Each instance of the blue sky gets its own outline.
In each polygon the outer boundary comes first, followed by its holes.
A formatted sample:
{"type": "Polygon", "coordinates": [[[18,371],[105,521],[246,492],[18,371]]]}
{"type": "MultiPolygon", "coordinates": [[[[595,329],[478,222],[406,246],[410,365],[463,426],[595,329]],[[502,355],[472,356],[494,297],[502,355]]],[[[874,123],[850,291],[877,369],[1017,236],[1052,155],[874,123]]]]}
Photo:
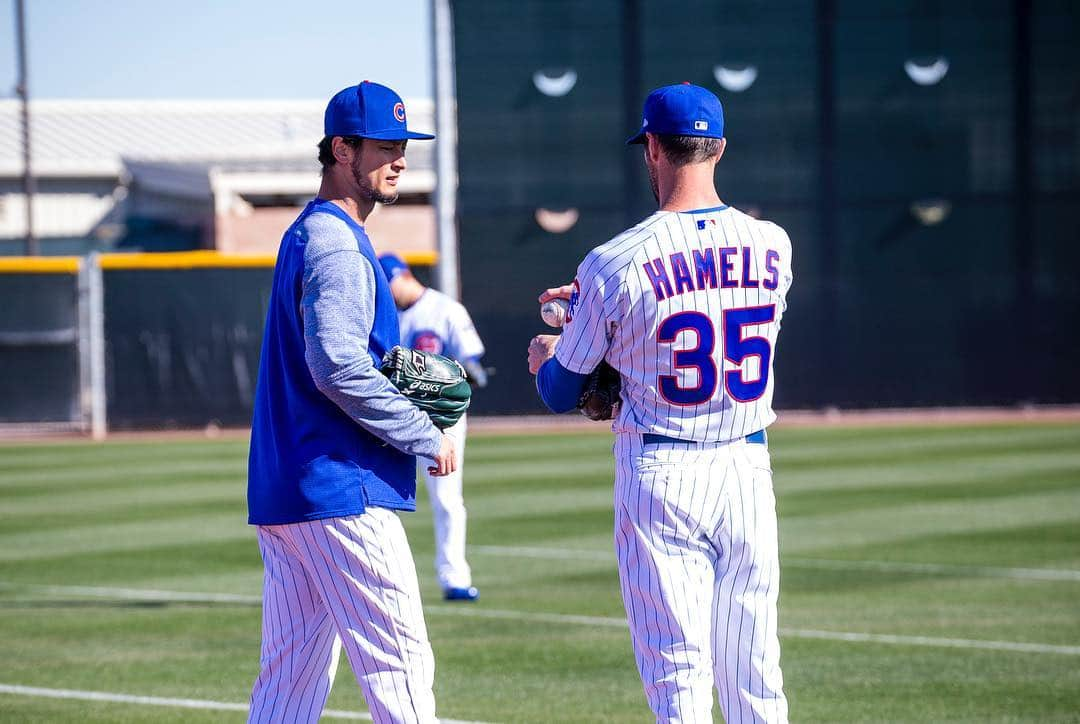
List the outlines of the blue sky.
{"type": "MultiPolygon", "coordinates": [[[[38,98],[228,99],[327,98],[341,88],[365,79],[383,82],[407,97],[431,96],[429,33],[430,0],[395,0],[384,2],[326,0],[316,3],[274,0],[186,0],[182,2],[118,0],[26,0],[31,97],[38,98]]],[[[14,0],[0,0],[0,97],[13,97],[16,76],[14,0]]]]}

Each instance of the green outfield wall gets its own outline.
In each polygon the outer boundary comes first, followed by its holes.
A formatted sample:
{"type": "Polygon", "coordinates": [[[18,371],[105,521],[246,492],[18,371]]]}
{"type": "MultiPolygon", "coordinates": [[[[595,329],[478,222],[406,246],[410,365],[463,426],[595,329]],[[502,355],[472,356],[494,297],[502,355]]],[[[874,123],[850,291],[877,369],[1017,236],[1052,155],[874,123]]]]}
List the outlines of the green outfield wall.
{"type": "MultiPolygon", "coordinates": [[[[264,323],[272,284],[274,257],[267,255],[235,255],[200,251],[175,253],[107,254],[88,257],[0,258],[0,424],[59,425],[91,432],[94,399],[100,400],[101,429],[185,428],[209,425],[242,426],[250,424],[264,323]]],[[[406,254],[420,278],[427,279],[432,254],[406,254]]]]}
{"type": "Polygon", "coordinates": [[[638,149],[622,144],[639,127],[642,101],[651,88],[686,80],[714,90],[725,104],[727,148],[716,178],[724,201],[785,226],[793,240],[795,281],[779,342],[776,403],[781,407],[967,405],[1080,402],[1080,31],[1080,4],[1065,2],[1002,0],[967,2],[801,0],[708,2],[522,0],[514,3],[454,3],[458,108],[462,290],[498,372],[490,394],[477,396],[478,411],[540,410],[522,360],[530,335],[544,331],[534,299],[541,289],[571,279],[586,251],[649,214],[654,207],[638,149]],[[536,220],[537,209],[577,212],[578,222],[563,234],[545,230],[536,220]]]}

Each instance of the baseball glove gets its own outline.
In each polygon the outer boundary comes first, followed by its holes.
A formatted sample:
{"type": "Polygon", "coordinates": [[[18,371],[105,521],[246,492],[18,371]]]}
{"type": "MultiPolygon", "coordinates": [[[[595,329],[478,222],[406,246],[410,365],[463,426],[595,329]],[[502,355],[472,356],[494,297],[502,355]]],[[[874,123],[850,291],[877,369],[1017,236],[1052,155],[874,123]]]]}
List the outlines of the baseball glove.
{"type": "Polygon", "coordinates": [[[471,397],[471,387],[467,381],[465,371],[458,362],[441,355],[394,346],[383,358],[380,370],[399,391],[430,417],[435,426],[442,430],[454,425],[467,410],[471,397]]]}
{"type": "Polygon", "coordinates": [[[611,420],[617,413],[617,408],[620,402],[621,379],[619,372],[604,361],[588,376],[577,406],[583,415],[592,420],[596,421],[611,420]]]}

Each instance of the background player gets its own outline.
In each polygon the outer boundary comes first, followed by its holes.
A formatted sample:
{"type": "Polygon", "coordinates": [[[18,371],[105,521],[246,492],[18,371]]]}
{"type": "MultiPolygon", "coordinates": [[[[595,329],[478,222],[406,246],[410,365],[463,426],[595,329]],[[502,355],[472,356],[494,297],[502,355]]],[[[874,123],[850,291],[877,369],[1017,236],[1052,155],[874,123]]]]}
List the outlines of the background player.
{"type": "MultiPolygon", "coordinates": [[[[474,387],[484,387],[487,382],[486,372],[479,361],[485,350],[465,307],[450,297],[419,282],[403,260],[392,254],[385,254],[379,258],[398,308],[402,344],[408,347],[447,356],[461,363],[474,387]]],[[[436,552],[435,563],[437,578],[447,600],[475,600],[480,593],[472,584],[471,570],[465,556],[466,526],[467,515],[463,500],[463,473],[462,469],[467,423],[464,414],[460,421],[444,432],[456,443],[457,471],[445,476],[434,476],[425,469],[421,470],[430,499],[434,519],[436,552]]]]}
{"type": "Polygon", "coordinates": [[[395,304],[362,225],[376,204],[396,201],[398,177],[404,172],[406,139],[433,137],[408,131],[402,99],[388,87],[366,81],[335,94],[327,106],[318,157],[324,171],[319,192],[285,233],[279,249],[263,341],[250,446],[248,486],[249,522],[255,525],[265,567],[260,672],[253,687],[249,717],[252,722],[317,722],[333,682],[342,643],[375,722],[435,722],[434,668],[411,551],[397,510],[414,510],[416,455],[432,460],[434,473],[454,471],[454,445],[378,371],[378,363],[399,338],[395,304]]]}
{"type": "Polygon", "coordinates": [[[712,176],[725,147],[722,106],[714,94],[701,87],[685,84],[659,88],[646,99],[642,129],[627,142],[642,145],[658,212],[591,252],[579,267],[573,285],[544,292],[540,301],[564,295],[571,303],[561,336],[541,335],[530,343],[529,362],[543,400],[556,413],[574,408],[587,375],[604,359],[621,373],[622,406],[612,428],[616,434],[615,536],[622,592],[638,666],[648,701],[659,721],[710,722],[714,681],[727,724],[749,721],[786,722],[787,704],[782,688],[776,604],[779,580],[777,525],[765,428],[772,422],[773,356],[791,275],[791,245],[783,229],[722,204],[712,176]]]}

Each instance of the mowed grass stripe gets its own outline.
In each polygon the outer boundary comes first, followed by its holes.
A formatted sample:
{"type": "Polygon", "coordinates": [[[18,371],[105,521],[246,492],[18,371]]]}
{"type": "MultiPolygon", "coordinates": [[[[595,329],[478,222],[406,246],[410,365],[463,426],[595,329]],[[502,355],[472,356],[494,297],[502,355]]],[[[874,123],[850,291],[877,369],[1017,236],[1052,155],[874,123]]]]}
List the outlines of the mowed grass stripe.
{"type": "MultiPolygon", "coordinates": [[[[835,453],[858,450],[862,457],[854,462],[843,454],[835,454],[826,443],[824,452],[816,446],[822,440],[806,440],[804,450],[791,444],[787,436],[791,431],[780,431],[773,436],[774,467],[778,492],[878,487],[880,490],[898,485],[927,486],[939,481],[943,486],[961,482],[976,484],[985,479],[1009,475],[1034,478],[1041,473],[1062,474],[1080,471],[1080,434],[1072,430],[1047,440],[1048,433],[1040,431],[1027,436],[1030,446],[1021,445],[1025,437],[1013,431],[993,431],[985,443],[979,443],[978,431],[969,432],[969,447],[950,449],[950,436],[937,429],[920,432],[918,439],[941,451],[944,458],[931,460],[922,455],[895,457],[892,453],[893,443],[887,438],[881,442],[878,450],[855,441],[843,448],[836,448],[835,453]],[[1076,450],[1061,449],[1061,438],[1076,442],[1076,450]],[[824,461],[806,464],[804,458],[820,458],[824,461]]],[[[571,462],[560,445],[558,458],[553,460],[551,450],[536,447],[546,442],[542,437],[531,441],[530,452],[506,456],[513,460],[510,464],[494,464],[486,453],[467,454],[467,479],[470,486],[517,485],[518,478],[526,471],[530,479],[527,484],[558,486],[558,489],[573,489],[583,476],[607,472],[613,476],[614,465],[610,454],[610,436],[602,437],[603,445],[590,444],[582,447],[587,453],[584,467],[575,459],[571,462]],[[529,463],[539,460],[540,463],[529,469],[529,463]]]]}
{"type": "Polygon", "coordinates": [[[533,437],[509,436],[486,436],[476,433],[469,433],[466,456],[471,452],[475,452],[486,461],[501,462],[533,458],[542,453],[549,454],[553,449],[557,449],[561,457],[588,457],[599,451],[611,452],[613,440],[612,435],[605,426],[599,425],[596,430],[582,431],[566,436],[549,436],[541,435],[533,437]]]}
{"type": "Polygon", "coordinates": [[[908,635],[927,635],[979,639],[1035,641],[1067,645],[1080,645],[1080,621],[1077,617],[1077,583],[1046,581],[1035,585],[1029,581],[952,575],[897,573],[892,571],[830,570],[788,567],[781,592],[781,624],[794,627],[908,635]]]}
{"type": "MultiPolygon", "coordinates": [[[[1043,569],[975,566],[959,564],[869,560],[820,559],[809,558],[786,557],[781,562],[782,567],[898,573],[909,573],[919,575],[932,574],[946,576],[1004,578],[1020,580],[1045,581],[1069,581],[1080,582],[1080,569],[1043,569]]],[[[470,545],[468,551],[470,555],[487,555],[499,557],[563,561],[616,563],[614,550],[588,549],[574,549],[541,547],[490,546],[470,545]]]]}
{"type": "Polygon", "coordinates": [[[914,458],[923,461],[950,461],[975,457],[1005,457],[1018,453],[1056,452],[1080,445],[1080,430],[1008,430],[996,431],[992,429],[963,434],[926,430],[895,439],[886,438],[874,441],[856,437],[848,441],[838,442],[828,437],[793,440],[788,431],[769,432],[776,460],[811,469],[821,464],[827,467],[863,465],[867,463],[906,464],[914,458]]]}
{"type": "Polygon", "coordinates": [[[522,509],[516,513],[487,518],[477,517],[475,521],[484,523],[472,527],[469,532],[469,541],[483,545],[495,545],[510,540],[532,544],[541,541],[556,542],[584,531],[610,536],[614,521],[614,514],[610,505],[591,509],[571,508],[555,511],[532,511],[522,509]]]}
{"type": "MultiPolygon", "coordinates": [[[[956,638],[790,628],[781,627],[779,635],[802,638],[814,638],[837,641],[876,643],[906,646],[920,646],[979,649],[1028,653],[1041,653],[1080,656],[1080,646],[1027,642],[983,640],[956,638]]],[[[226,604],[261,605],[261,597],[209,593],[79,586],[27,586],[21,587],[57,596],[86,596],[126,600],[226,604]]],[[[499,609],[454,605],[429,605],[424,607],[427,615],[524,621],[543,624],[597,626],[620,629],[625,629],[627,624],[624,618],[499,609]]],[[[0,588],[9,588],[8,584],[0,582],[0,588]]]]}
{"type": "Polygon", "coordinates": [[[855,424],[848,426],[777,426],[769,429],[770,441],[781,441],[786,448],[794,449],[804,447],[826,450],[833,446],[859,448],[917,446],[928,444],[963,444],[982,439],[998,442],[1055,440],[1063,445],[1080,437],[1080,427],[1074,423],[1043,422],[966,425],[936,424],[887,425],[855,424]]]}
{"type": "MultiPolygon", "coordinates": [[[[247,703],[234,703],[184,698],[173,698],[91,691],[61,689],[5,684],[0,684],[0,694],[53,699],[68,699],[72,700],[161,707],[221,711],[247,712],[249,707],[247,703]]],[[[345,712],[337,710],[324,710],[322,717],[334,719],[371,720],[370,715],[354,712],[345,712]]]]}
{"type": "Polygon", "coordinates": [[[928,574],[949,577],[1002,578],[1027,581],[1068,582],[1080,582],[1080,570],[1066,569],[1052,569],[1018,568],[964,565],[960,564],[865,560],[819,559],[792,557],[782,560],[781,567],[817,569],[845,571],[864,571],[894,574],[907,574],[923,576],[928,574]]]}
{"type": "Polygon", "coordinates": [[[857,488],[869,486],[882,488],[939,483],[973,482],[1006,475],[1029,475],[1033,478],[1041,473],[1068,472],[1080,472],[1080,452],[1072,450],[1059,451],[1055,453],[1019,454],[991,462],[982,457],[945,463],[937,462],[930,463],[912,459],[903,464],[865,464],[857,467],[841,465],[832,468],[823,466],[808,469],[773,461],[774,483],[778,495],[794,491],[808,491],[857,488]]]}
{"type": "MultiPolygon", "coordinates": [[[[34,687],[0,683],[0,694],[57,699],[112,703],[171,708],[222,711],[248,712],[249,704],[186,698],[160,697],[107,692],[34,687]]],[[[357,712],[326,708],[321,713],[321,718],[371,721],[373,716],[364,712],[357,712]]],[[[479,722],[440,718],[440,722],[448,724],[484,724],[479,722]]]]}
{"type": "Polygon", "coordinates": [[[230,464],[246,460],[248,443],[228,440],[201,442],[179,441],[149,441],[136,443],[90,442],[74,445],[52,444],[39,444],[27,446],[0,445],[0,474],[37,471],[45,469],[59,471],[112,465],[129,466],[160,464],[162,460],[194,460],[230,464]]]}
{"type": "Polygon", "coordinates": [[[11,583],[39,583],[46,581],[55,585],[70,585],[75,582],[86,585],[113,585],[136,586],[142,582],[153,581],[155,587],[167,587],[179,581],[213,578],[217,592],[241,593],[245,591],[240,580],[261,582],[262,563],[253,532],[249,540],[207,540],[200,536],[190,536],[186,541],[167,543],[148,540],[141,546],[134,546],[124,550],[88,550],[7,561],[3,565],[3,576],[11,583]]]}
{"type": "MultiPolygon", "coordinates": [[[[1080,441],[1080,430],[1074,426],[1033,424],[1024,426],[911,427],[815,428],[780,428],[769,431],[775,454],[782,460],[793,462],[861,453],[879,455],[884,452],[961,451],[965,446],[993,450],[1004,446],[1061,448],[1080,441]]],[[[0,474],[21,469],[33,471],[46,467],[59,470],[97,465],[155,463],[162,461],[162,448],[177,458],[232,461],[246,459],[247,441],[231,439],[215,441],[157,441],[22,445],[0,444],[0,474]]],[[[470,436],[468,449],[493,462],[529,459],[549,454],[553,445],[557,445],[560,456],[590,455],[598,451],[611,452],[612,437],[606,426],[598,425],[595,430],[577,431],[570,435],[490,436],[475,432],[470,436]]]]}
{"type": "Polygon", "coordinates": [[[873,479],[873,472],[868,472],[865,486],[819,487],[812,490],[798,489],[781,491],[777,497],[778,513],[785,519],[846,511],[855,511],[920,503],[970,500],[976,498],[982,500],[1073,490],[1077,484],[1077,470],[1069,466],[1053,469],[1041,469],[1038,465],[1031,472],[1015,472],[997,471],[984,475],[973,474],[962,479],[945,471],[935,479],[909,482],[903,485],[883,485],[873,479]]]}
{"type": "MultiPolygon", "coordinates": [[[[808,437],[804,431],[779,430],[770,433],[775,462],[810,471],[820,466],[830,469],[899,463],[902,467],[912,463],[956,460],[965,461],[971,458],[1006,457],[1019,453],[1059,452],[1071,445],[1080,446],[1080,431],[1071,429],[1019,430],[973,429],[962,435],[955,436],[946,430],[920,429],[906,430],[869,442],[857,434],[850,434],[850,440],[839,443],[833,440],[834,431],[819,431],[808,437]]],[[[470,438],[466,458],[469,463],[476,462],[472,457],[474,451],[484,466],[505,462],[527,465],[536,462],[547,465],[553,463],[551,443],[548,438],[539,437],[517,442],[506,442],[495,438],[478,444],[470,438]]],[[[611,460],[612,438],[610,432],[582,432],[579,437],[568,442],[559,439],[556,460],[592,459],[599,454],[611,460]]]]}
{"type": "Polygon", "coordinates": [[[1,496],[41,493],[62,493],[73,488],[80,489],[90,486],[114,487],[119,484],[151,484],[172,481],[230,478],[246,482],[246,464],[239,464],[234,459],[227,462],[195,461],[179,458],[163,458],[155,462],[136,465],[104,465],[58,471],[45,469],[34,472],[21,472],[2,476],[1,496]]]}
{"type": "Polygon", "coordinates": [[[235,521],[241,522],[246,521],[246,507],[237,501],[238,491],[237,486],[222,486],[213,494],[204,493],[191,497],[150,501],[121,494],[113,494],[104,506],[94,502],[85,507],[62,512],[13,515],[6,513],[0,516],[0,540],[12,535],[45,533],[49,531],[61,532],[74,526],[85,529],[96,526],[110,527],[118,518],[130,522],[168,521],[180,516],[189,518],[210,517],[231,511],[235,521]]]}
{"type": "MultiPolygon", "coordinates": [[[[834,491],[818,496],[781,491],[780,498],[781,516],[786,519],[799,515],[834,514],[843,510],[859,510],[867,507],[890,508],[895,505],[924,504],[930,499],[961,500],[967,493],[980,494],[988,487],[991,494],[1011,494],[1018,477],[1006,476],[989,485],[977,474],[970,482],[946,486],[939,492],[932,486],[916,487],[907,492],[891,489],[879,496],[875,495],[877,486],[858,489],[848,496],[845,491],[834,491]],[[966,485],[985,485],[979,490],[967,490],[966,485]]],[[[522,519],[522,511],[545,509],[545,516],[558,515],[564,511],[581,518],[581,511],[602,511],[610,505],[610,492],[605,489],[589,488],[581,490],[561,485],[557,491],[537,492],[509,492],[485,495],[486,489],[468,490],[473,520],[489,518],[504,519],[512,526],[522,519]]],[[[119,507],[123,506],[124,491],[134,488],[165,490],[183,485],[186,480],[200,477],[181,469],[179,476],[169,472],[148,474],[149,478],[161,477],[163,485],[153,480],[132,482],[123,485],[114,499],[119,507]]],[[[527,488],[541,488],[545,478],[515,478],[513,470],[500,465],[496,471],[486,470],[483,462],[470,466],[469,483],[492,474],[507,487],[516,488],[523,479],[527,488]]],[[[1051,491],[1070,487],[1071,476],[1067,471],[1029,482],[1033,489],[1025,489],[1016,484],[1015,493],[1027,495],[1040,490],[1051,491]]],[[[231,484],[228,488],[207,498],[192,497],[190,506],[177,505],[177,513],[193,513],[205,510],[200,501],[220,501],[234,492],[240,502],[240,490],[232,489],[231,480],[218,478],[218,482],[231,484]]],[[[124,514],[139,519],[156,519],[168,512],[161,507],[143,506],[134,498],[124,514]]],[[[575,462],[573,466],[577,476],[593,475],[596,470],[610,470],[610,460],[602,460],[585,469],[575,462]]],[[[27,520],[19,524],[19,528],[32,531],[40,521],[27,520]]],[[[782,470],[778,477],[798,478],[800,473],[796,468],[786,475],[782,470]]],[[[57,522],[63,527],[71,525],[73,521],[59,521],[64,511],[56,511],[57,522]]],[[[78,514],[75,521],[93,522],[93,516],[78,514]]],[[[581,477],[563,477],[559,482],[576,481],[581,477]]],[[[112,505],[105,505],[102,513],[112,513],[112,505]]],[[[1066,469],[1072,469],[1072,455],[1065,464],[1066,469]]],[[[48,529],[50,524],[41,520],[39,528],[48,529]]],[[[162,501],[171,500],[167,492],[162,494],[162,501]]],[[[102,501],[112,497],[101,491],[102,501]]],[[[111,517],[102,521],[110,525],[114,522],[111,517]]],[[[533,523],[549,520],[542,516],[533,523]]],[[[562,526],[557,525],[552,529],[557,533],[562,526]]],[[[11,508],[18,515],[17,503],[11,508]]],[[[549,472],[559,472],[557,466],[549,472]]],[[[943,474],[943,478],[956,477],[943,474]]]]}
{"type": "Polygon", "coordinates": [[[1054,524],[1030,524],[1001,529],[966,531],[941,530],[907,541],[900,547],[888,542],[871,544],[854,548],[838,548],[828,551],[827,557],[860,560],[886,560],[932,562],[945,562],[981,566],[1043,567],[1079,570],[1080,566],[1080,526],[1070,522],[1054,524]]]}
{"type": "Polygon", "coordinates": [[[541,511],[545,514],[583,510],[611,510],[613,506],[613,493],[611,489],[594,487],[570,489],[563,488],[551,489],[538,485],[534,486],[514,486],[512,490],[486,491],[472,495],[466,490],[470,519],[480,520],[518,517],[525,511],[541,511]]]}
{"type": "MultiPolygon", "coordinates": [[[[17,534],[42,534],[51,530],[65,531],[75,526],[84,529],[98,525],[110,528],[119,519],[129,522],[165,521],[178,516],[195,517],[201,514],[212,516],[232,511],[237,521],[246,522],[245,487],[232,480],[219,479],[195,484],[176,481],[161,485],[125,485],[115,488],[81,491],[77,495],[64,497],[61,505],[54,497],[39,495],[21,498],[0,512],[0,543],[17,534]]],[[[568,494],[563,490],[489,493],[469,496],[470,518],[474,522],[486,520],[501,521],[513,526],[524,517],[528,526],[535,527],[537,523],[557,515],[592,516],[598,513],[604,521],[611,516],[612,493],[609,489],[579,488],[568,494]],[[544,510],[543,517],[522,512],[544,510]]],[[[427,507],[426,492],[420,489],[420,506],[427,507]]]]}
{"type": "Polygon", "coordinates": [[[781,550],[789,554],[912,540],[946,530],[954,532],[999,531],[1036,524],[1080,523],[1080,488],[1027,495],[1019,494],[1007,498],[910,504],[799,517],[781,518],[781,550]]]}
{"type": "MultiPolygon", "coordinates": [[[[114,515],[119,512],[132,513],[145,506],[203,501],[212,501],[244,508],[246,483],[230,477],[208,476],[199,480],[170,481],[171,484],[148,484],[133,482],[115,486],[96,486],[69,491],[59,498],[54,494],[37,492],[10,498],[3,496],[4,504],[0,512],[0,522],[42,514],[66,518],[69,523],[72,516],[97,515],[114,515]]],[[[0,524],[0,530],[6,530],[5,524],[0,524]]]]}
{"type": "MultiPolygon", "coordinates": [[[[584,494],[594,495],[606,491],[611,504],[612,498],[614,474],[613,469],[606,466],[597,466],[592,474],[571,476],[551,477],[542,472],[514,470],[510,468],[496,475],[485,475],[485,480],[478,480],[481,471],[477,472],[470,465],[466,472],[465,489],[466,503],[470,504],[474,499],[482,502],[502,496],[519,493],[528,494],[535,492],[541,494],[575,495],[584,494]]],[[[421,500],[426,493],[420,492],[421,500]]]]}
{"type": "MultiPolygon", "coordinates": [[[[0,543],[7,537],[23,533],[34,534],[53,530],[62,531],[73,527],[111,526],[119,517],[128,522],[166,521],[177,516],[194,517],[200,515],[213,516],[232,510],[237,521],[246,521],[246,506],[239,500],[244,494],[243,488],[230,483],[195,489],[188,487],[177,488],[177,493],[165,487],[157,494],[132,493],[128,488],[100,493],[84,500],[85,506],[70,500],[71,508],[66,510],[50,510],[48,502],[37,498],[32,504],[22,503],[0,513],[0,543]]],[[[491,520],[514,525],[523,518],[529,518],[527,525],[535,527],[536,522],[560,515],[594,517],[597,512],[603,521],[610,517],[612,493],[605,490],[586,490],[573,495],[557,492],[504,493],[487,497],[470,504],[470,519],[475,522],[491,520]],[[543,516],[522,515],[522,511],[544,510],[543,516]]]]}
{"type": "Polygon", "coordinates": [[[56,530],[23,532],[15,534],[0,534],[0,562],[41,559],[68,554],[79,554],[87,552],[117,552],[135,550],[149,546],[174,543],[178,544],[195,540],[206,542],[247,540],[254,541],[256,533],[234,512],[217,512],[204,515],[174,516],[164,520],[139,520],[103,521],[97,525],[75,526],[56,530]]]}
{"type": "Polygon", "coordinates": [[[466,451],[465,473],[466,485],[469,490],[481,490],[489,486],[498,487],[528,485],[532,481],[541,486],[548,484],[572,488],[575,481],[581,487],[581,481],[599,476],[613,481],[614,464],[610,454],[589,456],[581,458],[550,457],[556,453],[548,451],[548,458],[538,457],[534,460],[494,463],[474,460],[466,451]]]}

